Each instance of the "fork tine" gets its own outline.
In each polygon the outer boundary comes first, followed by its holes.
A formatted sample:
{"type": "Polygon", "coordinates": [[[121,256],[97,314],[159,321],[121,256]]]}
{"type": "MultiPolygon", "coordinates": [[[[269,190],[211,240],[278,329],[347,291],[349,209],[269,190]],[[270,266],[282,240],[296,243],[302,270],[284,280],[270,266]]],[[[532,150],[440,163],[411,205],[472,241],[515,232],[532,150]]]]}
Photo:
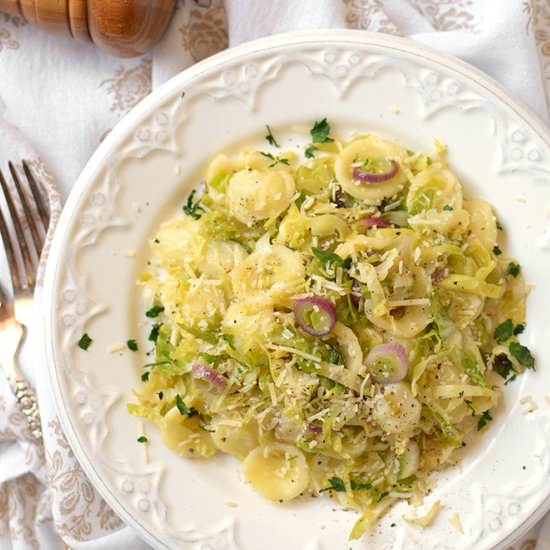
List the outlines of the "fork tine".
{"type": "MultiPolygon", "coordinates": [[[[43,238],[40,233],[35,222],[35,217],[32,213],[28,204],[27,197],[22,188],[21,182],[14,165],[10,162],[8,162],[9,169],[11,173],[14,184],[23,208],[23,212],[34,243],[36,254],[39,258],[42,247],[43,238]]],[[[43,229],[45,233],[44,227],[43,229]]]]}
{"type": "Polygon", "coordinates": [[[35,202],[43,225],[46,232],[49,225],[49,219],[50,217],[48,208],[46,208],[42,195],[40,194],[39,187],[33,174],[27,162],[28,161],[23,160],[22,163],[24,171],[26,176],[35,202]]]}
{"type": "MultiPolygon", "coordinates": [[[[23,228],[20,221],[7,184],[1,171],[0,172],[0,187],[2,188],[18,241],[19,247],[25,268],[26,276],[26,286],[32,287],[34,282],[34,268],[32,259],[28,245],[25,237],[23,228]]],[[[22,276],[20,280],[24,280],[22,276]]],[[[24,284],[20,285],[24,288],[24,284]]]]}
{"type": "Polygon", "coordinates": [[[7,304],[8,300],[6,295],[1,285],[0,286],[0,308],[5,307],[7,304]]]}
{"type": "MultiPolygon", "coordinates": [[[[0,233],[5,249],[14,292],[21,289],[23,285],[19,268],[16,259],[5,219],[1,209],[0,210],[0,233]]],[[[1,171],[0,176],[1,178],[1,171]]]]}

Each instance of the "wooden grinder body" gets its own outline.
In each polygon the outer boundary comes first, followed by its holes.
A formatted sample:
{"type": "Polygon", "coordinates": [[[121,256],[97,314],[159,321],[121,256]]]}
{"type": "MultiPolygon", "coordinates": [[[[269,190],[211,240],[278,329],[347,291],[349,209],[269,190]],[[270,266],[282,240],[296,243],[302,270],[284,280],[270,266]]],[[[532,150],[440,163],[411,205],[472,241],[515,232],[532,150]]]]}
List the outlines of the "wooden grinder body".
{"type": "Polygon", "coordinates": [[[94,43],[114,55],[122,57],[130,57],[144,54],[158,42],[164,33],[173,14],[176,0],[0,0],[0,11],[23,17],[30,23],[51,32],[94,43]]]}

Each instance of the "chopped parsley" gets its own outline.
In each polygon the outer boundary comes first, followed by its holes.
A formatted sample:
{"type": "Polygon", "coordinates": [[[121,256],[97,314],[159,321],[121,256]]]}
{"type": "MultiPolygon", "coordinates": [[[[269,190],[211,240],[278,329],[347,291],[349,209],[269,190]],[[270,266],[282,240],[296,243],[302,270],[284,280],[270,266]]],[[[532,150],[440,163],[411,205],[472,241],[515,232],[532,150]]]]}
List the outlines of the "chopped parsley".
{"type": "Polygon", "coordinates": [[[260,154],[265,157],[273,161],[268,167],[271,168],[275,166],[280,163],[288,166],[289,164],[289,159],[282,157],[277,157],[270,153],[260,151],[260,154]]]}
{"type": "Polygon", "coordinates": [[[145,315],[150,318],[154,318],[159,316],[158,315],[164,311],[164,306],[160,305],[155,305],[145,312],[145,315]]]}
{"type": "Polygon", "coordinates": [[[162,400],[164,395],[163,391],[159,391],[157,394],[159,400],[162,400]]]}
{"type": "Polygon", "coordinates": [[[501,223],[497,220],[496,222],[496,226],[498,230],[503,230],[503,227],[501,223]]]}
{"type": "Polygon", "coordinates": [[[340,364],[342,360],[342,357],[339,351],[335,348],[331,346],[328,352],[328,361],[331,363],[336,364],[340,364]]]}
{"type": "Polygon", "coordinates": [[[128,349],[135,352],[136,351],[138,351],[138,345],[135,339],[131,339],[127,341],[127,345],[128,349]]]}
{"type": "Polygon", "coordinates": [[[516,325],[513,331],[513,334],[517,336],[518,335],[524,332],[525,328],[525,324],[521,323],[523,324],[520,324],[516,325]]]}
{"type": "Polygon", "coordinates": [[[377,503],[381,502],[382,500],[390,494],[388,491],[383,491],[385,492],[380,493],[379,497],[378,495],[377,503]]]}
{"type": "Polygon", "coordinates": [[[188,408],[185,403],[179,394],[177,394],[176,397],[176,405],[181,415],[184,416],[190,417],[198,415],[198,412],[194,407],[188,408]]]}
{"type": "Polygon", "coordinates": [[[358,482],[352,479],[351,481],[350,479],[350,486],[352,490],[356,490],[371,489],[373,485],[369,482],[358,482]]]}
{"type": "Polygon", "coordinates": [[[453,207],[447,204],[446,203],[443,207],[443,210],[446,211],[452,211],[454,210],[453,207]]]}
{"type": "Polygon", "coordinates": [[[507,319],[507,320],[503,322],[497,326],[494,332],[494,337],[497,343],[503,343],[512,337],[514,333],[514,327],[513,323],[511,319],[507,319]]]}
{"type": "Polygon", "coordinates": [[[276,147],[280,147],[279,143],[276,140],[269,126],[270,125],[266,125],[267,132],[268,132],[265,138],[269,144],[276,147]]]}
{"type": "Polygon", "coordinates": [[[479,431],[481,431],[488,423],[489,422],[493,420],[493,419],[489,411],[488,410],[484,412],[483,413],[478,422],[477,429],[479,431]]]}
{"type": "Polygon", "coordinates": [[[315,146],[311,145],[307,147],[304,152],[306,158],[310,159],[315,157],[315,152],[317,149],[315,146]]]}
{"type": "Polygon", "coordinates": [[[81,337],[78,342],[78,347],[85,351],[87,350],[93,341],[87,333],[84,333],[81,337]]]}
{"type": "Polygon", "coordinates": [[[328,479],[330,486],[320,491],[321,492],[329,490],[333,490],[337,492],[345,492],[345,484],[343,480],[340,478],[335,476],[328,479]]]}
{"type": "Polygon", "coordinates": [[[514,373],[511,377],[506,380],[504,384],[507,385],[512,382],[517,378],[517,374],[514,373]]]}
{"type": "Polygon", "coordinates": [[[334,140],[329,136],[330,132],[330,125],[325,117],[321,120],[315,122],[313,127],[310,131],[313,143],[324,143],[333,142],[334,140]]]}
{"type": "Polygon", "coordinates": [[[513,365],[510,359],[504,352],[495,356],[493,360],[493,370],[503,378],[506,380],[508,379],[511,372],[513,372],[513,365]]]}
{"type": "Polygon", "coordinates": [[[156,342],[158,338],[160,330],[161,324],[162,323],[155,323],[152,327],[148,337],[148,340],[152,342],[156,342]]]}
{"type": "Polygon", "coordinates": [[[509,262],[507,270],[507,274],[508,274],[515,278],[520,274],[521,270],[521,266],[516,262],[509,262]]]}
{"type": "Polygon", "coordinates": [[[472,415],[475,415],[476,413],[475,408],[474,408],[471,400],[465,399],[464,398],[464,402],[467,406],[472,412],[472,415]]]}
{"type": "Polygon", "coordinates": [[[509,350],[512,355],[520,364],[529,369],[535,369],[535,361],[529,349],[517,342],[511,342],[509,346],[509,350]]]}
{"type": "Polygon", "coordinates": [[[147,443],[148,441],[147,437],[143,436],[141,436],[137,438],[137,441],[140,443],[147,443]]]}
{"type": "Polygon", "coordinates": [[[325,269],[329,269],[333,266],[340,266],[348,270],[351,265],[351,257],[345,260],[335,253],[330,251],[326,251],[319,249],[315,247],[312,247],[312,251],[315,256],[323,265],[325,269]]]}
{"type": "Polygon", "coordinates": [[[495,245],[493,248],[493,253],[497,256],[501,255],[502,253],[502,251],[498,245],[495,245]]]}
{"type": "Polygon", "coordinates": [[[161,360],[163,361],[159,361],[145,364],[144,366],[143,364],[143,368],[153,368],[160,365],[172,364],[173,362],[170,360],[161,360]]]}
{"type": "Polygon", "coordinates": [[[142,382],[147,382],[149,378],[150,373],[148,370],[141,375],[141,378],[142,382]]]}
{"type": "Polygon", "coordinates": [[[194,203],[194,197],[197,190],[193,190],[188,197],[186,203],[183,207],[184,213],[189,216],[196,220],[200,218],[204,210],[200,203],[200,198],[194,203]]]}

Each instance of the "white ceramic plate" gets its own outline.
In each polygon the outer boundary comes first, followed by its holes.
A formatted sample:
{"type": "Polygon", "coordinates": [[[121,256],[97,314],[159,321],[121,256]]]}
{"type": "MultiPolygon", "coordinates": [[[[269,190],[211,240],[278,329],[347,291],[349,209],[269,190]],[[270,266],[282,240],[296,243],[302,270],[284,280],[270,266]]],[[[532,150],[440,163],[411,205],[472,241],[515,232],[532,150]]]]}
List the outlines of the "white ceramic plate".
{"type": "Polygon", "coordinates": [[[183,72],[145,100],[116,127],[90,160],[73,190],[56,234],[47,271],[44,318],[51,381],[62,424],[80,462],[94,484],[117,513],[155,547],[194,550],[337,550],[350,548],[397,549],[474,549],[505,548],[539,518],[550,504],[550,408],[544,397],[550,393],[550,362],[544,348],[549,336],[550,223],[548,219],[550,171],[550,134],[536,118],[509,98],[499,86],[471,67],[404,40],[360,32],[346,31],[273,36],[220,54],[183,72]],[[137,421],[126,413],[126,403],[132,400],[131,388],[139,384],[145,355],[128,352],[107,353],[108,346],[141,335],[140,349],[146,349],[139,294],[134,283],[148,256],[147,240],[161,222],[174,214],[197,181],[200,168],[214,153],[249,141],[263,142],[264,125],[269,123],[280,141],[293,148],[290,125],[310,126],[314,120],[327,116],[338,135],[356,129],[391,136],[412,149],[431,150],[435,136],[449,146],[449,160],[470,193],[489,199],[506,228],[511,253],[517,256],[533,289],[529,299],[528,330],[521,339],[535,352],[539,368],[506,387],[503,403],[485,436],[472,446],[462,466],[444,473],[425,506],[440,498],[445,505],[433,526],[424,531],[400,521],[408,505],[397,505],[368,538],[350,544],[346,541],[357,514],[340,510],[327,497],[278,506],[263,499],[242,482],[238,463],[225,456],[202,462],[181,459],[163,446],[154,428],[146,430],[150,443],[148,461],[137,441],[137,421]],[[75,345],[85,331],[93,337],[95,343],[84,353],[75,345]],[[526,416],[520,398],[530,395],[539,408],[526,416]],[[460,534],[448,523],[451,513],[458,512],[465,532],[460,534]]]}

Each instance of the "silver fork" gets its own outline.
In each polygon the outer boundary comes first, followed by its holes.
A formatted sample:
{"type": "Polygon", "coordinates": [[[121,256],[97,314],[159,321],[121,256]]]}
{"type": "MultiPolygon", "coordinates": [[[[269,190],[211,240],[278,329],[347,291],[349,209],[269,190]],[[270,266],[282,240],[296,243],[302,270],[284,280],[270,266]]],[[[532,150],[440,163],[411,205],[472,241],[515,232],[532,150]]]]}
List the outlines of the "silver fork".
{"type": "Polygon", "coordinates": [[[49,222],[49,214],[39,190],[38,185],[27,163],[23,161],[26,185],[21,180],[13,164],[9,162],[9,168],[16,192],[11,191],[0,170],[0,186],[7,205],[15,235],[15,240],[11,237],[6,220],[0,207],[0,232],[8,261],[12,284],[14,300],[9,302],[4,291],[0,287],[0,363],[6,371],[6,376],[14,394],[20,410],[26,418],[31,435],[38,440],[42,435],[40,417],[35,392],[24,377],[17,364],[18,352],[27,327],[33,315],[33,292],[35,287],[38,264],[49,222]],[[31,200],[33,200],[35,215],[31,209],[31,200]],[[22,262],[18,263],[17,251],[22,262]],[[19,212],[16,204],[22,205],[19,212]],[[25,225],[28,229],[29,239],[25,229],[25,225]]]}

